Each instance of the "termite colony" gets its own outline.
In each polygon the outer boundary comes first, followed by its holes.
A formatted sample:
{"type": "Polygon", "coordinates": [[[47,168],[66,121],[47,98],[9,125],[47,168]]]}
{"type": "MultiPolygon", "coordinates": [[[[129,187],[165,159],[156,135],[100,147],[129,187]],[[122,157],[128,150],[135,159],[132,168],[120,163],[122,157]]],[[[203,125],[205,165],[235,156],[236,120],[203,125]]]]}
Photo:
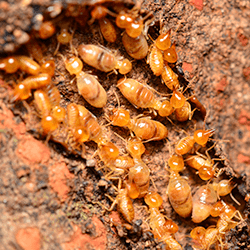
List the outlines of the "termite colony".
{"type": "MultiPolygon", "coordinates": [[[[168,200],[172,208],[170,213],[193,226],[186,238],[195,249],[225,249],[225,234],[243,220],[241,214],[236,208],[240,204],[232,195],[232,191],[237,185],[235,180],[228,178],[224,180],[222,159],[212,158],[214,144],[211,137],[216,130],[203,127],[203,122],[207,114],[206,109],[192,92],[184,78],[177,71],[176,63],[178,58],[171,36],[171,29],[167,29],[161,24],[157,34],[150,34],[151,27],[157,24],[152,14],[142,13],[139,4],[132,6],[118,2],[116,4],[107,2],[100,4],[92,4],[85,6],[71,4],[55,19],[45,20],[39,30],[32,31],[30,40],[25,47],[25,53],[10,55],[0,60],[0,68],[8,85],[12,87],[9,101],[15,105],[23,104],[29,115],[36,120],[36,128],[43,138],[62,144],[69,152],[81,155],[86,162],[86,166],[90,165],[92,152],[87,152],[91,145],[95,150],[94,159],[100,159],[95,168],[101,170],[104,178],[111,182],[117,193],[117,197],[109,197],[114,201],[108,211],[112,211],[117,203],[117,208],[125,222],[123,226],[130,230],[137,215],[134,207],[137,203],[131,200],[145,201],[144,215],[149,217],[149,221],[145,221],[144,228],[152,232],[155,238],[165,244],[165,249],[183,249],[175,235],[178,231],[178,225],[164,212],[164,202],[168,200]],[[169,181],[163,190],[157,190],[157,182],[153,182],[150,166],[154,164],[154,158],[147,162],[144,154],[155,145],[153,141],[158,141],[167,147],[170,157],[163,156],[161,167],[165,173],[164,179],[169,181]],[[154,83],[149,85],[130,76],[134,69],[133,64],[141,64],[144,68],[152,70],[151,75],[162,82],[161,93],[153,89],[154,83]],[[174,139],[182,133],[180,127],[184,125],[193,127],[180,140],[174,139]],[[43,44],[52,42],[54,50],[46,53],[43,44]],[[123,44],[124,48],[114,51],[114,43],[123,44]],[[108,85],[109,79],[117,82],[116,86],[108,85]],[[111,131],[121,132],[119,138],[111,131]],[[123,141],[116,145],[115,140],[121,141],[121,137],[123,141]],[[219,217],[216,222],[212,217],[219,217]],[[199,127],[199,120],[203,121],[199,127]],[[53,57],[48,57],[49,52],[53,57]],[[120,148],[125,144],[125,149],[120,148]]],[[[152,151],[152,157],[157,158],[157,153],[152,151]]]]}

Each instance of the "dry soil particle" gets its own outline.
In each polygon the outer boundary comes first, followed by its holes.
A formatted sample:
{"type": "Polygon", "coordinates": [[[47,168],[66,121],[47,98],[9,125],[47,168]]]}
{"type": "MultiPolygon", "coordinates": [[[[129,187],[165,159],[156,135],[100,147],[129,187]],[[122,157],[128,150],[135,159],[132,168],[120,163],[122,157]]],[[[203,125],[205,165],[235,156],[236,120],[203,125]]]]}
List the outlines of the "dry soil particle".
{"type": "Polygon", "coordinates": [[[15,238],[16,237],[17,244],[23,248],[25,250],[40,250],[41,246],[41,239],[39,230],[36,228],[26,227],[28,228],[23,228],[17,231],[15,238]]]}
{"type": "Polygon", "coordinates": [[[88,225],[87,224],[86,230],[88,230],[89,234],[83,234],[81,228],[75,226],[74,231],[74,233],[71,238],[69,242],[65,242],[63,245],[63,249],[66,250],[76,249],[77,248],[85,250],[95,249],[98,250],[105,250],[107,242],[106,229],[101,221],[95,216],[94,216],[88,225]]]}
{"type": "Polygon", "coordinates": [[[49,148],[45,146],[42,142],[38,141],[31,137],[31,138],[25,140],[21,140],[18,145],[16,153],[18,157],[20,157],[24,163],[31,164],[31,165],[39,163],[44,163],[48,161],[50,157],[50,153],[49,148]]]}

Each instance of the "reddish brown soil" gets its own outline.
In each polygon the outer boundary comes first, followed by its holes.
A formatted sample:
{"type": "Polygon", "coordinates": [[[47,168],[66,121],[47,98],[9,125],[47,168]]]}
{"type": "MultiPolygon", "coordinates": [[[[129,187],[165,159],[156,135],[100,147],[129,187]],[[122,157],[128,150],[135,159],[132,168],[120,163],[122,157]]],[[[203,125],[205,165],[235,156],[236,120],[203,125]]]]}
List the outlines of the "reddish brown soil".
{"type": "MultiPolygon", "coordinates": [[[[160,249],[164,245],[154,240],[145,222],[148,217],[148,212],[142,199],[134,201],[136,219],[130,231],[121,225],[124,221],[116,210],[108,213],[101,205],[110,206],[111,202],[104,194],[115,197],[115,191],[110,182],[104,180],[102,172],[97,169],[102,165],[96,155],[94,164],[90,161],[97,148],[94,143],[87,143],[85,157],[69,153],[62,145],[51,141],[47,144],[41,134],[41,128],[32,101],[27,101],[31,109],[29,114],[21,102],[11,103],[9,98],[13,84],[21,76],[17,74],[5,75],[1,70],[0,75],[0,153],[0,249],[61,249],[65,250],[78,249],[160,249]]],[[[220,167],[225,169],[223,176],[228,179],[233,176],[238,185],[232,192],[241,205],[235,204],[229,196],[225,198],[241,212],[245,220],[234,229],[227,233],[225,249],[249,249],[250,243],[249,230],[250,194],[250,104],[250,2],[246,0],[215,0],[211,1],[192,0],[177,2],[174,7],[175,1],[143,1],[142,10],[152,11],[156,20],[163,19],[167,29],[172,28],[172,41],[176,41],[178,60],[176,68],[181,65],[186,80],[182,80],[183,85],[190,81],[190,89],[206,107],[208,114],[205,122],[207,127],[217,129],[213,138],[217,145],[211,152],[213,157],[226,159],[220,162],[220,167]]],[[[0,53],[12,52],[26,41],[31,28],[36,28],[40,24],[38,20],[33,20],[35,13],[45,13],[52,1],[45,1],[41,7],[38,1],[23,1],[14,4],[10,1],[0,3],[0,53]]],[[[192,242],[188,235],[196,225],[189,219],[183,219],[175,213],[169,203],[165,193],[168,182],[168,174],[164,168],[165,161],[169,158],[169,143],[165,141],[147,143],[143,159],[150,168],[152,178],[158,191],[162,196],[164,201],[163,208],[164,214],[176,222],[180,228],[175,238],[187,249],[191,249],[192,242]]],[[[85,65],[84,70],[91,70],[101,81],[108,94],[109,104],[101,111],[90,106],[78,95],[76,87],[69,83],[72,78],[66,71],[61,57],[55,56],[57,66],[54,81],[63,97],[62,106],[72,102],[86,105],[99,119],[102,124],[107,123],[102,115],[118,105],[113,90],[117,93],[122,106],[130,110],[133,117],[144,111],[137,110],[121,95],[115,85],[120,76],[101,73],[85,65]]],[[[88,26],[81,30],[78,25],[72,42],[75,48],[81,43],[101,43],[113,50],[118,50],[121,55],[128,57],[119,38],[117,44],[109,44],[100,38],[98,26],[95,22],[91,27],[88,26]]],[[[133,70],[128,76],[147,83],[158,91],[164,93],[168,92],[167,88],[161,83],[160,78],[154,76],[146,62],[142,61],[133,61],[133,70]]],[[[204,126],[198,122],[200,113],[196,111],[194,119],[184,124],[176,123],[179,129],[174,129],[166,119],[156,117],[170,129],[168,138],[173,149],[174,142],[186,135],[180,129],[192,134],[195,126],[204,126]]],[[[112,127],[105,129],[111,140],[125,153],[125,143],[112,132],[115,132],[127,139],[129,135],[129,130],[112,127]]],[[[51,39],[40,41],[45,56],[52,56],[58,43],[54,35],[51,39]]],[[[204,184],[194,173],[186,169],[183,173],[194,191],[197,187],[204,184]]],[[[153,37],[159,33],[159,25],[156,21],[155,26],[150,28],[149,32],[153,37]]],[[[71,53],[69,46],[61,46],[59,52],[66,56],[71,53]]],[[[206,227],[215,224],[214,219],[208,219],[202,225],[206,227]]],[[[14,53],[27,54],[25,46],[14,53]]],[[[155,189],[151,181],[150,190],[155,189]]]]}

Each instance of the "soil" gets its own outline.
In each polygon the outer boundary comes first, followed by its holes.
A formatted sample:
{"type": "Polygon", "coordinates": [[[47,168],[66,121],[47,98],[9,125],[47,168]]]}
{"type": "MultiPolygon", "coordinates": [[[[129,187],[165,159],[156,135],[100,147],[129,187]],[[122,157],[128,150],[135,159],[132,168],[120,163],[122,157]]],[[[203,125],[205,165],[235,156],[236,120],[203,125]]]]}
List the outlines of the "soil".
{"type": "MultiPolygon", "coordinates": [[[[122,107],[129,109],[132,117],[142,114],[152,116],[165,125],[169,130],[168,140],[145,143],[146,151],[142,158],[150,169],[151,180],[149,189],[158,191],[164,200],[162,212],[178,224],[179,230],[175,236],[184,249],[192,249],[193,243],[188,233],[197,225],[189,218],[183,219],[173,210],[168,200],[166,192],[169,176],[165,168],[165,163],[173,151],[175,143],[181,138],[192,133],[197,128],[214,128],[216,132],[207,147],[216,144],[209,152],[211,158],[221,158],[217,166],[225,171],[219,178],[233,179],[237,184],[232,193],[239,204],[235,203],[229,195],[223,198],[241,212],[244,220],[233,229],[226,233],[224,249],[249,249],[250,241],[249,215],[250,211],[250,89],[250,2],[246,0],[223,0],[204,1],[200,0],[180,1],[159,1],[147,0],[141,4],[141,14],[152,12],[155,18],[155,24],[149,28],[149,34],[155,39],[159,33],[161,20],[166,30],[172,29],[171,40],[176,43],[178,61],[173,67],[184,89],[188,85],[185,96],[196,95],[207,111],[205,122],[199,109],[195,111],[191,121],[180,123],[171,115],[172,122],[141,109],[137,109],[124,98],[115,85],[121,75],[101,73],[85,64],[84,71],[90,71],[97,76],[108,95],[108,105],[102,109],[94,109],[80,96],[74,83],[74,76],[69,75],[59,54],[66,56],[72,55],[72,48],[68,45],[60,45],[58,55],[53,55],[57,45],[56,35],[46,40],[38,39],[45,58],[54,57],[56,64],[56,70],[53,81],[60,91],[62,98],[61,105],[65,107],[72,102],[84,105],[97,117],[100,124],[104,125],[108,123],[104,115],[117,106],[116,92],[122,107]]],[[[105,179],[106,169],[98,170],[103,164],[95,153],[97,149],[95,142],[87,142],[85,155],[65,145],[65,139],[62,134],[55,136],[48,142],[41,132],[40,121],[31,98],[24,102],[11,102],[11,92],[15,82],[24,77],[23,73],[7,74],[0,71],[0,196],[0,249],[22,249],[26,250],[55,249],[69,250],[74,249],[163,249],[164,244],[154,239],[146,221],[149,215],[143,199],[134,199],[135,221],[129,226],[115,209],[109,213],[103,206],[109,207],[112,203],[107,194],[115,200],[117,183],[105,179]]],[[[25,44],[29,39],[31,32],[38,30],[41,24],[41,17],[54,21],[58,31],[69,19],[61,18],[70,1],[55,2],[30,0],[14,1],[9,0],[0,2],[0,47],[1,57],[13,54],[29,55],[25,44]]],[[[149,85],[159,93],[171,93],[158,76],[154,76],[146,60],[136,61],[129,57],[122,44],[120,34],[115,44],[108,43],[100,35],[97,22],[81,27],[71,18],[70,32],[74,32],[71,46],[77,48],[80,43],[100,44],[133,61],[133,69],[127,76],[149,85]]],[[[102,126],[111,141],[117,145],[122,153],[126,153],[124,138],[128,140],[130,133],[128,129],[111,126],[102,126]]],[[[206,183],[187,167],[183,172],[192,188],[192,194],[200,186],[206,183]]],[[[88,1],[81,3],[90,9],[97,3],[114,4],[114,1],[88,1]]],[[[210,218],[198,225],[206,227],[217,224],[214,219],[210,218]]],[[[131,9],[134,1],[125,1],[131,9]]],[[[123,31],[117,29],[118,35],[123,31]]]]}

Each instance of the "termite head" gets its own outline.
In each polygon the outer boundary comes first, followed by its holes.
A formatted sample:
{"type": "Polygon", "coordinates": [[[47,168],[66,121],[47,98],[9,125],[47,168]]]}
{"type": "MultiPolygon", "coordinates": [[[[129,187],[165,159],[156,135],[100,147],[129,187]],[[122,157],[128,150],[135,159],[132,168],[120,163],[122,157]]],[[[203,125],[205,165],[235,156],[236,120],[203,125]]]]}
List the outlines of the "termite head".
{"type": "Polygon", "coordinates": [[[127,143],[127,149],[133,158],[140,159],[142,154],[145,152],[145,147],[141,141],[142,140],[140,140],[136,138],[131,138],[133,139],[129,139],[127,143]]]}
{"type": "Polygon", "coordinates": [[[18,100],[23,100],[27,99],[31,96],[31,92],[30,90],[25,84],[19,83],[20,84],[16,85],[13,91],[13,99],[12,97],[11,102],[14,102],[18,100]]]}
{"type": "Polygon", "coordinates": [[[119,70],[119,73],[124,75],[128,73],[132,70],[132,63],[127,59],[123,59],[125,60],[118,61],[117,64],[116,68],[119,70]]]}
{"type": "Polygon", "coordinates": [[[194,133],[194,138],[195,142],[199,144],[200,145],[205,146],[209,138],[210,137],[214,134],[215,130],[216,129],[208,129],[210,130],[205,131],[207,130],[196,130],[194,133]]]}
{"type": "Polygon", "coordinates": [[[120,126],[122,127],[127,125],[130,120],[130,116],[129,111],[125,110],[121,108],[116,108],[112,110],[112,113],[109,117],[109,118],[114,126],[120,126]]]}
{"type": "Polygon", "coordinates": [[[162,205],[163,201],[162,197],[156,192],[152,191],[149,191],[144,198],[145,203],[151,208],[158,208],[162,205]]]}

